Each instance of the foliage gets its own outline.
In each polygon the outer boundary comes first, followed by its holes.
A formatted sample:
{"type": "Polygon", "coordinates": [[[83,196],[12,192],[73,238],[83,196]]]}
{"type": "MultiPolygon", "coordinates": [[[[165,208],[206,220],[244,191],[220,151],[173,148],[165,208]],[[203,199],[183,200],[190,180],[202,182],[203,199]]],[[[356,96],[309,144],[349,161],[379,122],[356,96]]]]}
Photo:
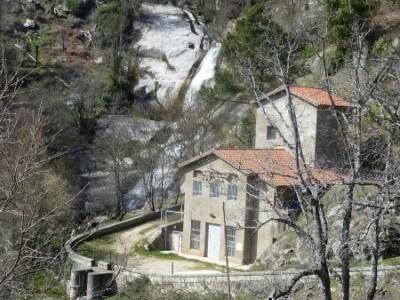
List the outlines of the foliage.
{"type": "Polygon", "coordinates": [[[80,0],[66,0],[66,7],[70,10],[73,15],[77,16],[81,16],[81,15],[83,12],[84,6],[84,2],[80,0]]]}
{"type": "Polygon", "coordinates": [[[77,17],[82,18],[86,17],[90,12],[93,7],[94,9],[95,3],[95,1],[87,0],[65,0],[65,4],[67,8],[73,15],[77,17]]]}
{"type": "Polygon", "coordinates": [[[277,84],[276,77],[267,70],[272,67],[273,61],[280,60],[282,69],[289,68],[291,76],[298,75],[302,69],[301,65],[295,64],[300,61],[301,51],[302,46],[296,37],[290,33],[284,32],[282,28],[275,22],[263,4],[256,4],[247,10],[244,16],[239,19],[236,23],[235,31],[229,34],[223,44],[223,54],[233,66],[242,66],[242,72],[250,73],[257,85],[263,83],[263,90],[267,90],[277,84]]]}
{"type": "Polygon", "coordinates": [[[133,247],[131,255],[137,255],[145,257],[150,257],[159,259],[164,260],[187,261],[194,262],[198,265],[194,268],[198,270],[205,269],[216,270],[224,272],[225,268],[223,266],[208,262],[204,262],[193,259],[185,258],[187,257],[180,256],[174,253],[166,253],[162,251],[156,250],[148,250],[145,245],[145,241],[143,241],[138,243],[133,247]]]}
{"type": "Polygon", "coordinates": [[[251,107],[246,112],[244,116],[241,121],[240,128],[240,140],[244,147],[251,148],[254,146],[255,138],[255,131],[256,121],[255,117],[256,111],[255,109],[251,107]]]}
{"type": "Polygon", "coordinates": [[[379,37],[375,42],[373,46],[372,51],[374,54],[379,55],[387,53],[391,48],[391,44],[389,40],[388,39],[384,37],[379,37]]]}
{"type": "Polygon", "coordinates": [[[77,252],[82,255],[92,258],[96,260],[104,260],[109,261],[116,260],[117,254],[113,247],[113,243],[115,240],[115,234],[110,234],[93,240],[87,241],[81,244],[77,248],[77,252]]]}
{"type": "Polygon", "coordinates": [[[338,43],[339,47],[343,47],[346,41],[351,38],[352,35],[355,31],[360,29],[367,30],[369,18],[376,10],[380,2],[376,0],[325,0],[325,4],[329,17],[329,21],[330,29],[329,34],[332,40],[338,43]]]}
{"type": "MultiPolygon", "coordinates": [[[[175,289],[169,285],[155,284],[151,284],[151,282],[146,276],[142,276],[129,283],[119,294],[109,298],[106,300],[115,300],[119,299],[124,300],[144,299],[161,300],[174,300],[178,299],[185,300],[222,300],[227,298],[226,294],[222,292],[216,291],[207,290],[200,292],[193,291],[189,291],[186,289],[175,289]]],[[[250,299],[243,296],[239,296],[234,299],[250,299]]]]}
{"type": "Polygon", "coordinates": [[[111,0],[113,1],[108,1],[104,4],[98,7],[96,11],[95,21],[98,27],[101,34],[101,39],[103,46],[109,46],[113,44],[119,38],[117,34],[120,30],[121,10],[121,6],[119,5],[119,1],[115,0],[111,0]]]}
{"type": "Polygon", "coordinates": [[[56,277],[52,270],[44,270],[44,271],[34,274],[29,281],[28,284],[31,291],[31,299],[55,299],[66,300],[70,298],[66,292],[65,287],[56,277]]]}
{"type": "Polygon", "coordinates": [[[312,46],[312,45],[307,44],[304,48],[303,51],[303,57],[304,59],[308,59],[314,56],[316,53],[317,48],[312,46]]]}
{"type": "Polygon", "coordinates": [[[213,87],[205,87],[201,89],[200,94],[200,98],[206,105],[210,107],[227,102],[234,100],[238,100],[240,99],[235,99],[239,93],[243,93],[245,91],[238,80],[240,78],[233,71],[225,69],[217,71],[214,79],[215,83],[213,87]]]}
{"type": "Polygon", "coordinates": [[[96,9],[95,21],[98,27],[99,27],[101,42],[104,47],[111,46],[121,43],[124,35],[130,32],[136,15],[136,10],[141,2],[137,0],[108,0],[96,9]]]}

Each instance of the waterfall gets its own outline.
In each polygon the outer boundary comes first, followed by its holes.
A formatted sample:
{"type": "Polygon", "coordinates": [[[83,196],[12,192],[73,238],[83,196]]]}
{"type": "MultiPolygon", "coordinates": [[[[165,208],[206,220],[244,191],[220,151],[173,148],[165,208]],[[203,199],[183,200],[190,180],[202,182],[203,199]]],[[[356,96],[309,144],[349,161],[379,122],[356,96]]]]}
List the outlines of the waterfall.
{"type": "Polygon", "coordinates": [[[204,86],[212,86],[214,82],[213,81],[215,73],[215,70],[217,63],[218,56],[221,49],[221,43],[214,42],[203,59],[196,73],[191,82],[186,94],[185,99],[185,107],[189,107],[196,104],[196,98],[200,90],[204,86]]]}

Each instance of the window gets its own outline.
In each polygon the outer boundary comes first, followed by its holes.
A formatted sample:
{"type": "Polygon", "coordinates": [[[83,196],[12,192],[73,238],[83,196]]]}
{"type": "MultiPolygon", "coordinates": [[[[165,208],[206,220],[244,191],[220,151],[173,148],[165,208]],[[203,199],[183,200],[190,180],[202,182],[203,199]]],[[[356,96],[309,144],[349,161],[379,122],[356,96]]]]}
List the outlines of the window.
{"type": "Polygon", "coordinates": [[[235,228],[232,226],[226,226],[226,251],[227,256],[235,256],[235,245],[236,247],[235,238],[235,228]]]}
{"type": "Polygon", "coordinates": [[[199,249],[200,247],[200,221],[196,221],[192,220],[191,223],[191,238],[190,247],[193,249],[199,249]]]}
{"type": "Polygon", "coordinates": [[[276,139],[277,133],[277,129],[273,126],[267,126],[267,139],[269,140],[276,139]]]}
{"type": "Polygon", "coordinates": [[[210,191],[209,196],[212,197],[219,197],[219,184],[216,182],[211,182],[210,185],[210,191]]]}
{"type": "Polygon", "coordinates": [[[200,181],[195,181],[197,180],[193,181],[193,195],[201,195],[202,193],[202,182],[200,181]]]}
{"type": "Polygon", "coordinates": [[[229,185],[228,183],[227,190],[227,199],[230,200],[237,200],[237,185],[235,184],[230,183],[229,185]]]}

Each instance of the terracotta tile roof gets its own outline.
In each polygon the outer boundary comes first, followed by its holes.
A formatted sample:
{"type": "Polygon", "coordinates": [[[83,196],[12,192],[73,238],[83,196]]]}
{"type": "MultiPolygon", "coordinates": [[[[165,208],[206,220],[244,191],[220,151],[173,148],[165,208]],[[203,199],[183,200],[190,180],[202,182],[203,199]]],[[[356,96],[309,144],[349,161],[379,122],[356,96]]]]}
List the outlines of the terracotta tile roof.
{"type": "MultiPolygon", "coordinates": [[[[328,93],[320,88],[307,87],[293,86],[289,88],[291,93],[296,96],[313,105],[320,107],[327,107],[332,106],[332,102],[330,97],[328,93]]],[[[332,94],[332,99],[336,107],[351,107],[351,103],[338,95],[332,94]]],[[[281,86],[277,88],[266,94],[267,97],[270,97],[285,91],[285,86],[281,86]]]]}
{"type": "Polygon", "coordinates": [[[339,96],[332,94],[332,99],[327,92],[319,88],[303,87],[294,86],[290,88],[290,92],[294,95],[301,98],[306,101],[314,105],[321,107],[325,107],[332,106],[332,100],[337,107],[350,107],[351,103],[343,98],[339,96]]]}
{"type": "MultiPolygon", "coordinates": [[[[287,151],[283,149],[251,149],[245,150],[223,149],[218,149],[211,152],[219,157],[239,170],[258,174],[261,178],[275,186],[288,186],[298,184],[298,178],[296,170],[294,157],[287,151]]],[[[308,168],[309,173],[313,180],[323,183],[339,183],[344,177],[329,170],[324,170],[312,167],[313,168],[308,168]]]]}

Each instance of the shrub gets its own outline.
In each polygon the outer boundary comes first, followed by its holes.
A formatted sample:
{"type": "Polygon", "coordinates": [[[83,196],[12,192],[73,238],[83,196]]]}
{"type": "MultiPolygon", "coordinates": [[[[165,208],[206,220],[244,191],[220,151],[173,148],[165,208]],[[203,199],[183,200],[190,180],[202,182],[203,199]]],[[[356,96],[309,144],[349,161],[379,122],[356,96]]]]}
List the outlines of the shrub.
{"type": "Polygon", "coordinates": [[[103,46],[108,46],[112,45],[119,39],[121,35],[127,34],[132,28],[133,22],[135,18],[135,13],[137,8],[138,2],[132,1],[127,1],[109,0],[97,8],[96,16],[95,17],[95,21],[100,30],[101,36],[100,36],[103,46]]]}
{"type": "Polygon", "coordinates": [[[331,39],[341,45],[343,45],[351,36],[355,26],[363,26],[367,24],[371,15],[375,12],[379,4],[379,1],[373,0],[352,0],[348,1],[336,0],[325,0],[325,6],[330,18],[329,17],[330,32],[329,32],[331,39]]]}
{"type": "Polygon", "coordinates": [[[84,6],[82,1],[80,0],[66,0],[66,7],[70,10],[72,14],[76,16],[80,16],[83,12],[83,6],[84,6]]]}

